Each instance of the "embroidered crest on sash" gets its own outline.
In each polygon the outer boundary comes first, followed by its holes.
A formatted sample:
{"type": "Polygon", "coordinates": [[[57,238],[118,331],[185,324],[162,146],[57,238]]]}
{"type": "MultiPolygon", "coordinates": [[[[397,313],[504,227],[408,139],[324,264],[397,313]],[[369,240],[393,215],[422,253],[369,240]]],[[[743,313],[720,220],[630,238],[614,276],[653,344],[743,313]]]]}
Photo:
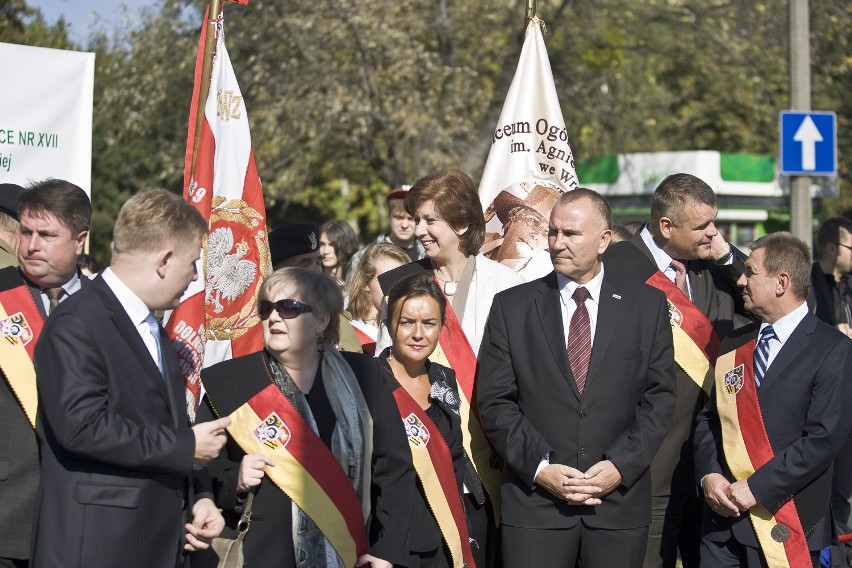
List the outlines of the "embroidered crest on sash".
{"type": "Polygon", "coordinates": [[[26,346],[33,338],[33,334],[31,328],[22,312],[18,312],[0,320],[0,333],[10,344],[15,345],[26,346]]]}
{"type": "Polygon", "coordinates": [[[724,375],[724,389],[726,394],[731,395],[736,395],[743,386],[744,366],[745,365],[741,364],[724,375]]]}
{"type": "Polygon", "coordinates": [[[667,300],[670,322],[672,326],[680,328],[683,321],[683,314],[672,302],[667,300]]]}
{"type": "Polygon", "coordinates": [[[428,444],[430,437],[429,431],[420,419],[413,413],[410,413],[403,421],[406,432],[409,442],[412,447],[419,448],[424,447],[428,444]]]}
{"type": "Polygon", "coordinates": [[[254,431],[254,435],[259,441],[272,450],[277,450],[285,448],[291,439],[291,433],[289,429],[280,417],[273,411],[254,431]]]}

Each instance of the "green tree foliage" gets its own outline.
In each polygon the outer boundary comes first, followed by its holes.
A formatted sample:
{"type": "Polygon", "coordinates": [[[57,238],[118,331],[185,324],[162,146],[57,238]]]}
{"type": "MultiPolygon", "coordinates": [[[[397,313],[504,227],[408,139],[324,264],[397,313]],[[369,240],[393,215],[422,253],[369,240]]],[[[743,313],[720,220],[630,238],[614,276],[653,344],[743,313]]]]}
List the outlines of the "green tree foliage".
{"type": "Polygon", "coordinates": [[[39,10],[28,6],[24,0],[0,0],[0,42],[21,44],[60,49],[68,49],[74,47],[68,36],[67,23],[61,19],[55,25],[47,25],[39,10]]]}

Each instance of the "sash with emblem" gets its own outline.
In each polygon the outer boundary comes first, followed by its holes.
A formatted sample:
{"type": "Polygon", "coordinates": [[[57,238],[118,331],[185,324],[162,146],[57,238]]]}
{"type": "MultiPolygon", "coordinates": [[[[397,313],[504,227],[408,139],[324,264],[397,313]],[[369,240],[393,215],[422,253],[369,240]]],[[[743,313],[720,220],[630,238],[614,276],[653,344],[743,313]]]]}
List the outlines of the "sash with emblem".
{"type": "Polygon", "coordinates": [[[353,487],[334,455],[295,408],[274,384],[263,380],[267,375],[262,353],[257,353],[232,361],[241,364],[241,368],[229,367],[227,376],[212,375],[204,379],[204,387],[218,416],[230,416],[232,422],[228,429],[230,435],[246,453],[260,453],[274,461],[276,467],[266,468],[266,475],[279,488],[303,511],[311,518],[337,553],[345,566],[354,566],[358,558],[367,552],[365,513],[353,487]],[[234,372],[239,373],[240,381],[232,381],[234,372]]]}
{"type": "Polygon", "coordinates": [[[410,447],[414,466],[422,486],[430,509],[439,526],[445,542],[452,556],[454,568],[475,567],[471,549],[465,516],[460,495],[458,491],[451,457],[448,446],[430,419],[403,387],[394,390],[394,397],[403,422],[410,447]]]}
{"type": "MultiPolygon", "coordinates": [[[[491,466],[490,462],[493,451],[480,423],[478,413],[472,403],[477,366],[476,356],[448,299],[446,307],[445,321],[439,337],[439,345],[430,357],[431,361],[452,368],[456,374],[461,402],[459,409],[462,427],[464,448],[471,460],[492,503],[495,516],[495,522],[499,523],[501,472],[491,466]]],[[[432,276],[433,280],[441,287],[436,278],[432,276]]]]}
{"type": "MultiPolygon", "coordinates": [[[[762,418],[753,373],[753,358],[756,341],[753,339],[735,350],[719,356],[716,363],[715,380],[717,410],[720,419],[725,459],[732,474],[736,480],[745,480],[774,456],[762,418]]],[[[794,502],[790,500],[782,506],[774,516],[760,503],[748,511],[759,543],[769,566],[796,568],[802,566],[811,566],[810,554],[801,521],[794,502]]]]}
{"type": "Polygon", "coordinates": [[[8,268],[0,271],[0,337],[0,366],[12,392],[24,411],[31,425],[35,428],[38,401],[35,370],[33,363],[34,350],[44,325],[44,320],[26,283],[15,268],[8,268]]]}
{"type": "Polygon", "coordinates": [[[667,300],[675,350],[675,362],[706,394],[710,395],[713,382],[713,369],[719,350],[720,340],[708,318],[678,289],[676,285],[658,269],[646,281],[646,283],[664,292],[667,300]]]}

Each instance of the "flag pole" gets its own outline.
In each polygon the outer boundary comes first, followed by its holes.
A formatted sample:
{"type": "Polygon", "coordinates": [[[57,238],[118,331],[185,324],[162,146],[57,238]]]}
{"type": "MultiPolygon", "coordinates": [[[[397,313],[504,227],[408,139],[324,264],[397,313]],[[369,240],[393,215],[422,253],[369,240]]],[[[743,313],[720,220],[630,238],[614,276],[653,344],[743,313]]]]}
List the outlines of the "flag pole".
{"type": "Polygon", "coordinates": [[[195,176],[197,157],[197,151],[204,119],[205,108],[209,91],[210,81],[212,70],[213,57],[216,49],[216,21],[222,9],[222,0],[210,0],[208,16],[203,24],[206,28],[204,51],[201,79],[197,104],[195,122],[195,129],[193,141],[193,153],[190,174],[190,180],[195,176]]]}
{"type": "Polygon", "coordinates": [[[526,5],[526,9],[524,29],[526,30],[530,22],[533,18],[537,16],[537,0],[527,0],[526,5]]]}

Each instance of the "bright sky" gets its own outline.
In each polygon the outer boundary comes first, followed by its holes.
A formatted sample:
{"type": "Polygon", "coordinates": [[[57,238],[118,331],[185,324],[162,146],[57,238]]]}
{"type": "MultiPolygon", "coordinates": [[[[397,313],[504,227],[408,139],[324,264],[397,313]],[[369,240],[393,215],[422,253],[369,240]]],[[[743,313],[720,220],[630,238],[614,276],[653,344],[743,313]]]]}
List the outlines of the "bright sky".
{"type": "Polygon", "coordinates": [[[56,22],[60,16],[64,16],[70,27],[70,38],[78,44],[85,44],[91,32],[99,29],[110,30],[122,22],[125,16],[134,17],[143,6],[159,7],[160,0],[127,0],[115,2],[107,0],[27,0],[28,5],[40,9],[47,22],[51,24],[56,22]]]}

